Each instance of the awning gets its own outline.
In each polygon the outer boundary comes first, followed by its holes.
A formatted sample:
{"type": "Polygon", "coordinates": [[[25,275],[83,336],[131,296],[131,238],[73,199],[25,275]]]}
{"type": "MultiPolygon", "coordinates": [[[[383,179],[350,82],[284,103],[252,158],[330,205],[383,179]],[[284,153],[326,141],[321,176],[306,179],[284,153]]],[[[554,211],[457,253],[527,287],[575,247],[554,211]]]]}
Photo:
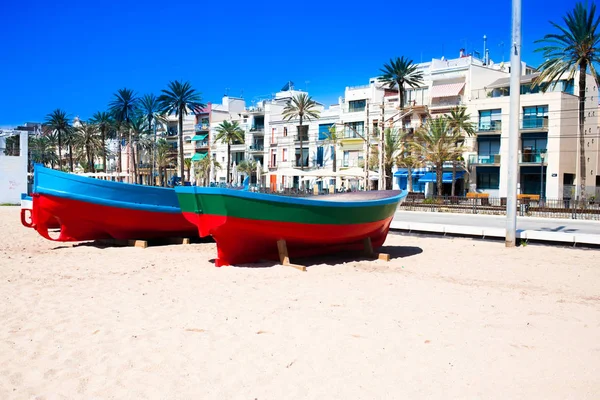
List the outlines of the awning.
{"type": "Polygon", "coordinates": [[[431,91],[431,97],[434,98],[453,97],[458,96],[465,85],[464,81],[459,83],[456,83],[433,85],[431,91]]]}
{"type": "MultiPolygon", "coordinates": [[[[431,182],[436,183],[437,181],[437,176],[435,172],[429,172],[424,175],[417,181],[420,183],[424,183],[431,182]]],[[[452,172],[443,172],[442,179],[442,183],[451,183],[452,181],[452,172]]],[[[465,171],[456,171],[456,180],[461,179],[464,175],[465,171]]]]}
{"type": "Polygon", "coordinates": [[[207,136],[207,134],[199,134],[201,135],[196,135],[190,140],[193,141],[203,141],[207,136]]]}
{"type": "Polygon", "coordinates": [[[202,160],[203,159],[207,156],[207,153],[195,153],[192,157],[191,159],[193,162],[202,160]]]}
{"type": "MultiPolygon", "coordinates": [[[[413,169],[412,174],[411,174],[413,178],[417,178],[422,176],[428,172],[429,171],[425,168],[416,168],[418,169],[413,169]]],[[[408,173],[407,169],[403,168],[404,169],[400,169],[394,173],[395,178],[396,177],[407,177],[408,173]]]]}

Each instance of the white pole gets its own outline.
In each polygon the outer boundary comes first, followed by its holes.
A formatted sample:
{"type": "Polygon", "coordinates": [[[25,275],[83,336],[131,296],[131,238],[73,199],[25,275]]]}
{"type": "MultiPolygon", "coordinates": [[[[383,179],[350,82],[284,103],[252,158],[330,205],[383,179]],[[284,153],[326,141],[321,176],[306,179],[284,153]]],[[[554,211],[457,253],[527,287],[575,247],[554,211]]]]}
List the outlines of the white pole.
{"type": "Polygon", "coordinates": [[[507,205],[507,214],[505,244],[506,247],[516,247],[517,205],[518,145],[519,141],[520,92],[521,58],[521,0],[512,0],[512,41],[510,57],[510,65],[511,69],[510,82],[510,104],[508,154],[507,205]]]}

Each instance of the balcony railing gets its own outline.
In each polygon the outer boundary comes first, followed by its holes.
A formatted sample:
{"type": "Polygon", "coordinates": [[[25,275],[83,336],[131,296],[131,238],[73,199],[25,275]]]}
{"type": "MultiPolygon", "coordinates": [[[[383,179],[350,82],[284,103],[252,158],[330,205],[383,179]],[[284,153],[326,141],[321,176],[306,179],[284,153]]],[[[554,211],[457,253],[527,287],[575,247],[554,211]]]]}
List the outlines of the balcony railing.
{"type": "Polygon", "coordinates": [[[299,141],[301,140],[307,142],[309,140],[308,135],[294,135],[294,139],[295,141],[299,141]]]}
{"type": "Polygon", "coordinates": [[[501,121],[488,121],[486,122],[479,122],[478,128],[478,132],[494,132],[501,131],[502,129],[502,125],[501,121]]]}
{"type": "Polygon", "coordinates": [[[177,136],[178,132],[178,131],[177,127],[169,127],[167,131],[167,136],[177,136]]]}
{"type": "Polygon", "coordinates": [[[494,155],[470,155],[469,158],[469,163],[472,164],[500,164],[501,162],[501,156],[500,154],[496,154],[494,155]]]}
{"type": "Polygon", "coordinates": [[[522,150],[519,158],[519,162],[522,163],[535,163],[539,164],[542,163],[542,154],[544,154],[544,162],[547,162],[547,154],[545,149],[543,150],[532,150],[534,151],[526,150],[522,150]]]}
{"type": "Polygon", "coordinates": [[[208,141],[196,141],[195,147],[196,149],[209,147],[209,145],[208,141]]]}
{"type": "Polygon", "coordinates": [[[526,130],[527,129],[547,129],[548,127],[548,121],[547,117],[534,117],[530,118],[523,118],[522,123],[522,129],[526,130]]]}
{"type": "Polygon", "coordinates": [[[434,101],[432,99],[432,102],[430,106],[430,108],[442,108],[453,107],[458,106],[462,104],[462,96],[458,96],[456,97],[444,98],[440,100],[434,101]]]}
{"type": "Polygon", "coordinates": [[[249,149],[251,152],[264,151],[264,145],[260,144],[249,145],[249,149]]]}
{"type": "Polygon", "coordinates": [[[210,126],[209,124],[196,124],[195,126],[195,130],[196,132],[207,131],[209,130],[210,126]]]}

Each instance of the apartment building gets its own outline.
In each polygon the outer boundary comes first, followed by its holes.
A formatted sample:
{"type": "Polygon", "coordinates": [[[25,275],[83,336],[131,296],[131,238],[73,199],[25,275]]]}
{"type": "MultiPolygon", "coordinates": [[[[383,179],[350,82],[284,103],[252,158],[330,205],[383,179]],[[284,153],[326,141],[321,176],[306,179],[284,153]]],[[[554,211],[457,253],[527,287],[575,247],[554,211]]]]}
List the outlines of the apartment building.
{"type": "MultiPolygon", "coordinates": [[[[544,93],[532,84],[538,73],[521,76],[520,89],[518,175],[518,193],[541,195],[546,198],[575,198],[578,193],[579,160],[578,115],[578,75],[573,79],[563,79],[544,93]]],[[[509,78],[503,78],[473,90],[467,108],[477,126],[476,143],[468,157],[471,190],[489,193],[492,197],[503,197],[507,196],[508,154],[510,91],[509,78]]],[[[586,140],[586,192],[592,196],[600,186],[598,132],[598,89],[592,76],[588,74],[586,85],[589,94],[586,98],[584,134],[589,136],[586,140]]]]}

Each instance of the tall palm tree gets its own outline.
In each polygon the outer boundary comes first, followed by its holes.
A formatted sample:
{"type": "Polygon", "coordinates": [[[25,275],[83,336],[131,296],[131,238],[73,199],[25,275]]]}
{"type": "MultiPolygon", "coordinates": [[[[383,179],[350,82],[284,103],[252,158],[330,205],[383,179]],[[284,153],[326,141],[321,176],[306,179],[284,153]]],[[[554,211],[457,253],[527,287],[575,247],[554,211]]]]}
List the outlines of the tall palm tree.
{"type": "Polygon", "coordinates": [[[197,182],[199,180],[202,186],[208,186],[210,174],[211,169],[216,172],[222,168],[219,162],[214,159],[209,153],[207,156],[198,162],[194,162],[194,168],[197,182]]]}
{"type": "Polygon", "coordinates": [[[320,111],[316,109],[317,103],[312,98],[312,97],[305,93],[300,93],[291,99],[284,109],[282,114],[284,120],[289,121],[298,118],[299,120],[299,124],[297,130],[300,142],[300,151],[301,169],[304,170],[303,143],[304,138],[303,125],[303,120],[319,119],[320,111]]]}
{"type": "Polygon", "coordinates": [[[244,143],[244,132],[239,125],[237,121],[230,122],[228,121],[223,121],[216,129],[217,134],[215,138],[215,142],[220,142],[227,145],[227,176],[226,180],[229,184],[231,180],[230,173],[231,164],[230,160],[231,150],[231,145],[237,142],[244,143]]]}
{"type": "Polygon", "coordinates": [[[423,84],[423,73],[417,69],[417,65],[413,64],[413,60],[409,60],[403,56],[395,59],[390,59],[390,62],[384,65],[380,70],[382,74],[379,78],[382,82],[387,83],[390,89],[397,85],[398,88],[399,109],[404,109],[405,85],[415,88],[423,84]]]}
{"type": "Polygon", "coordinates": [[[336,128],[335,124],[329,128],[327,133],[326,134],[326,140],[332,147],[333,148],[332,153],[332,158],[333,166],[332,171],[336,173],[336,166],[337,162],[336,157],[337,151],[337,147],[341,139],[341,136],[336,132],[336,128]]]}
{"type": "Polygon", "coordinates": [[[183,180],[184,174],[184,160],[183,137],[183,118],[190,110],[194,115],[201,109],[207,107],[201,101],[200,93],[193,89],[189,82],[180,82],[176,80],[169,83],[167,90],[161,90],[162,94],[159,98],[163,112],[168,115],[174,113],[178,119],[178,138],[180,175],[183,180]]]}
{"type": "MultiPolygon", "coordinates": [[[[471,120],[471,115],[466,113],[466,107],[454,107],[448,117],[448,123],[451,129],[453,129],[458,139],[456,143],[457,147],[462,143],[464,143],[464,138],[463,133],[470,137],[475,134],[475,125],[471,120]]],[[[455,158],[452,162],[452,177],[451,196],[455,196],[455,189],[456,171],[457,161],[455,158]]],[[[456,158],[463,158],[459,154],[456,158]]]]}
{"type": "Polygon", "coordinates": [[[93,116],[90,122],[96,125],[101,134],[102,152],[101,152],[103,164],[103,169],[105,173],[107,170],[107,157],[106,140],[108,135],[110,131],[113,127],[114,122],[111,113],[102,111],[104,112],[96,112],[93,116]]]}
{"type": "Polygon", "coordinates": [[[30,136],[29,141],[30,156],[32,164],[39,163],[45,165],[49,164],[53,166],[56,161],[56,154],[54,149],[55,145],[51,137],[47,136],[43,136],[35,137],[30,136]]]}
{"type": "Polygon", "coordinates": [[[417,139],[413,144],[425,161],[432,163],[435,167],[436,172],[437,188],[438,196],[442,195],[443,184],[442,179],[444,162],[455,159],[456,155],[462,153],[463,148],[456,145],[457,139],[456,131],[450,127],[448,117],[444,116],[434,118],[430,118],[425,125],[416,132],[417,139]]]}
{"type": "Polygon", "coordinates": [[[149,130],[146,124],[144,116],[136,112],[131,118],[129,123],[129,127],[130,139],[129,147],[132,153],[133,173],[135,178],[134,180],[137,184],[138,178],[138,167],[140,163],[141,159],[139,153],[139,149],[140,139],[145,136],[149,134],[149,130]]]}
{"type": "Polygon", "coordinates": [[[156,146],[156,161],[158,170],[158,174],[160,178],[160,185],[164,187],[166,184],[166,168],[172,163],[172,158],[170,154],[171,148],[169,144],[166,140],[161,138],[157,141],[156,146]]]}
{"type": "Polygon", "coordinates": [[[62,170],[62,140],[65,136],[69,134],[72,128],[70,124],[70,119],[62,109],[57,109],[52,112],[46,116],[46,119],[44,123],[44,132],[47,134],[55,134],[57,138],[58,158],[59,169],[62,170]]]}
{"type": "MultiPolygon", "coordinates": [[[[140,109],[147,121],[147,127],[154,135],[154,143],[156,141],[157,122],[165,123],[166,119],[161,112],[161,103],[158,97],[153,94],[145,94],[140,100],[140,109]]],[[[150,171],[151,176],[154,175],[155,153],[154,145],[150,150],[151,158],[152,159],[150,171]]]]}
{"type": "Polygon", "coordinates": [[[190,180],[190,176],[192,164],[192,162],[191,158],[185,158],[184,161],[184,167],[186,173],[185,177],[186,176],[185,180],[189,182],[190,180]]]}
{"type": "Polygon", "coordinates": [[[579,156],[580,175],[578,178],[580,186],[579,190],[582,203],[585,199],[586,175],[586,165],[584,127],[585,116],[586,79],[588,66],[591,73],[595,78],[598,86],[597,74],[594,64],[600,62],[599,48],[600,34],[597,29],[600,23],[600,18],[596,16],[596,6],[593,2],[589,6],[579,1],[572,11],[563,17],[564,27],[550,21],[551,25],[559,31],[556,33],[548,34],[535,42],[546,44],[535,51],[542,52],[545,60],[539,67],[542,72],[533,83],[540,85],[542,91],[546,91],[550,86],[554,86],[567,74],[569,80],[574,78],[577,71],[579,72],[579,156]]]}
{"type": "MultiPolygon", "coordinates": [[[[114,99],[109,104],[109,109],[116,121],[118,121],[123,127],[123,123],[128,129],[131,119],[137,110],[139,100],[136,94],[130,89],[124,88],[119,90],[114,95],[114,99]]],[[[132,181],[131,172],[132,174],[131,165],[132,158],[131,153],[132,149],[130,145],[128,153],[128,170],[130,183],[132,181]]],[[[133,143],[131,130],[129,130],[129,143],[133,143]]]]}
{"type": "Polygon", "coordinates": [[[85,160],[84,172],[95,172],[94,161],[95,155],[102,151],[102,144],[97,125],[83,122],[74,130],[73,141],[73,146],[81,151],[83,156],[81,158],[85,160]]]}

